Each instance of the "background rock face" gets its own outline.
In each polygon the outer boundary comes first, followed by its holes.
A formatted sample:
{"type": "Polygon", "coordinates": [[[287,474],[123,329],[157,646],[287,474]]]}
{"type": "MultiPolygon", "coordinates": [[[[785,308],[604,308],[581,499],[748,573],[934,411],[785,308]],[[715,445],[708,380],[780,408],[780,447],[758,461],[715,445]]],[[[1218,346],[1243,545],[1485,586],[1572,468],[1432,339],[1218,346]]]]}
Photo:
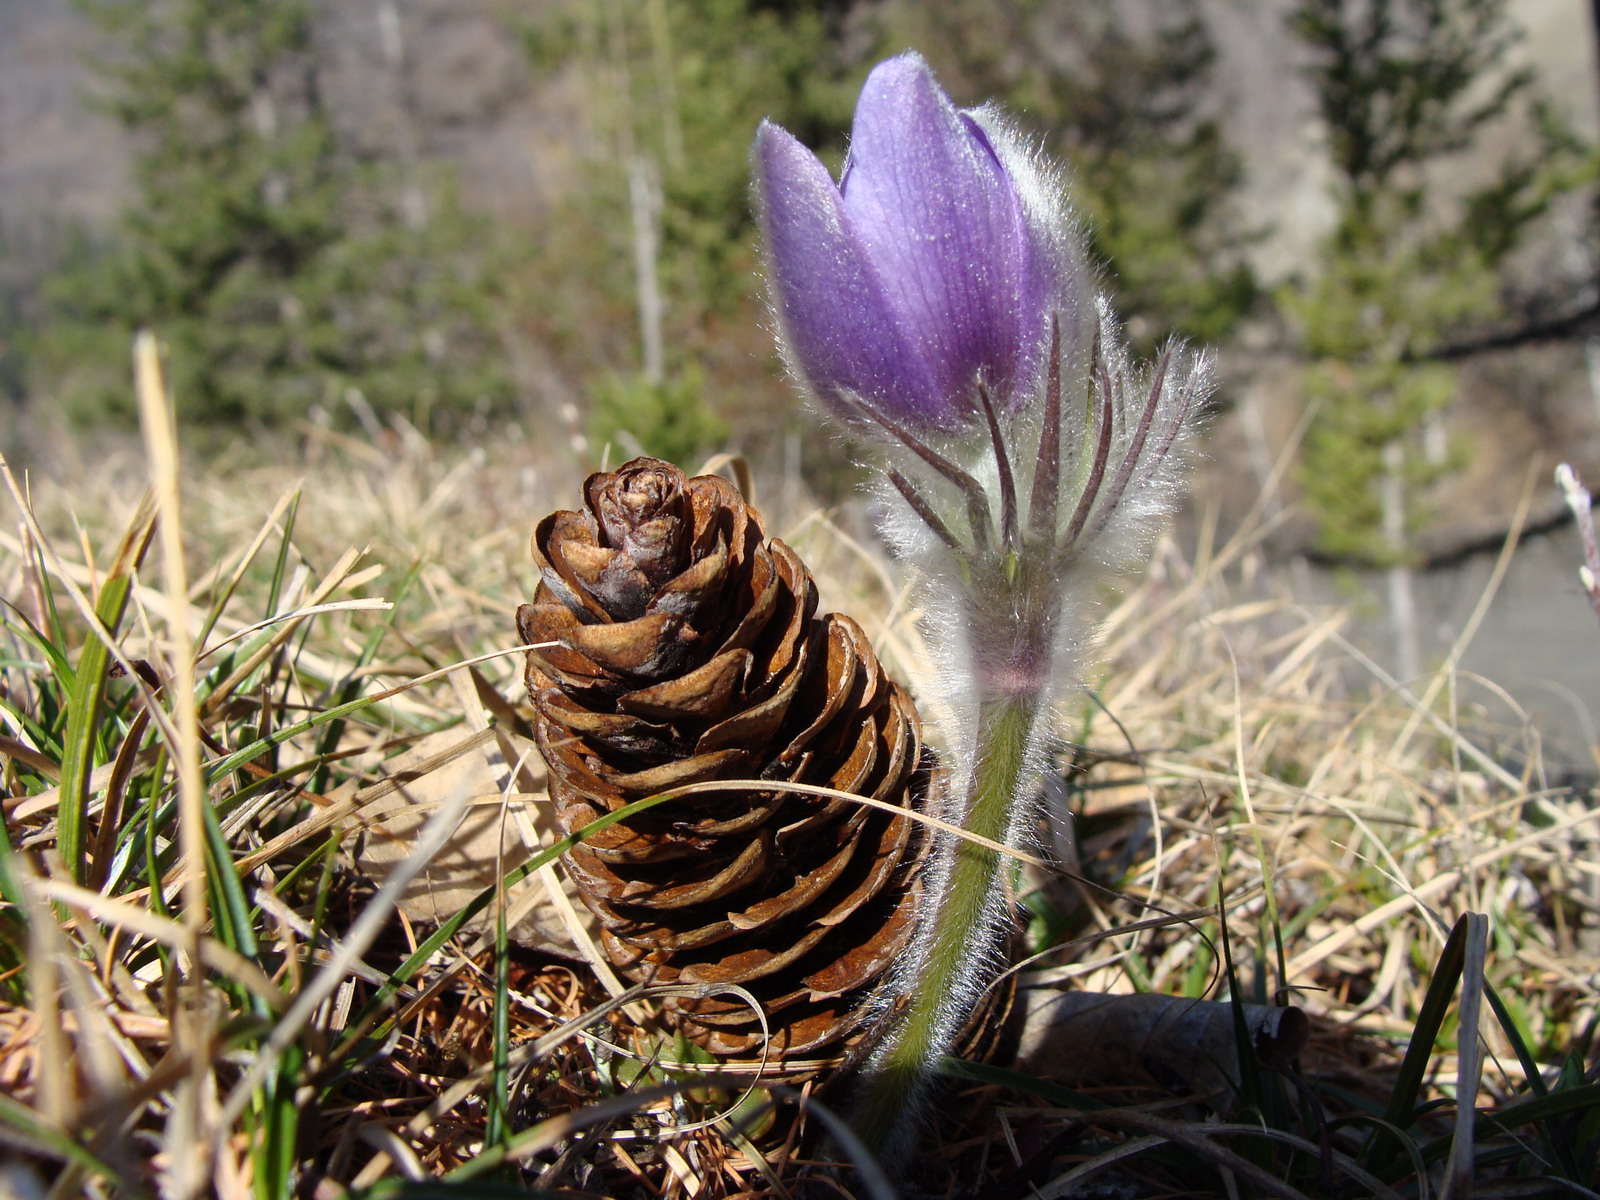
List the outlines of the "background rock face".
{"type": "Polygon", "coordinates": [[[124,203],[129,157],[120,129],[112,119],[93,112],[83,101],[91,77],[80,61],[91,40],[85,23],[66,0],[13,0],[0,5],[0,305],[46,271],[58,253],[69,222],[77,220],[101,226],[113,218],[124,203]]]}
{"type": "MultiPolygon", "coordinates": [[[[562,150],[550,143],[577,128],[565,109],[560,86],[536,81],[516,26],[516,6],[491,0],[357,0],[318,6],[317,27],[324,99],[340,133],[358,153],[411,155],[456,166],[465,199],[474,207],[517,220],[537,219],[551,183],[546,174],[562,162],[562,150]]],[[[88,63],[107,49],[103,35],[67,0],[7,0],[0,4],[0,230],[26,251],[43,233],[75,219],[103,227],[130,201],[130,147],[117,122],[94,106],[95,79],[88,63]]]]}

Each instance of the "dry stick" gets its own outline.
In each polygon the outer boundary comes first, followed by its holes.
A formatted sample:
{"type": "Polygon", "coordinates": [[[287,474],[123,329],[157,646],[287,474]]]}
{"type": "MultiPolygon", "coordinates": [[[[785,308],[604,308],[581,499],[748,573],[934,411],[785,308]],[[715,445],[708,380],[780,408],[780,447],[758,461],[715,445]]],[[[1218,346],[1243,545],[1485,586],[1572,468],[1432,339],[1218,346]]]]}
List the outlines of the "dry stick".
{"type": "MultiPolygon", "coordinates": [[[[207,1043],[205,978],[201,966],[201,939],[208,920],[204,823],[206,788],[201,770],[201,743],[196,695],[195,646],[190,632],[188,583],[184,558],[177,437],[154,334],[141,330],[134,342],[135,387],[157,503],[171,656],[172,686],[167,688],[177,740],[171,749],[177,777],[179,852],[185,875],[182,897],[190,1003],[174,1027],[179,1051],[190,1055],[189,1098],[196,1123],[184,1132],[198,1131],[197,1145],[208,1145],[203,1102],[209,1063],[199,1049],[207,1043]]],[[[174,1155],[175,1183],[185,1195],[199,1192],[206,1160],[174,1155]]],[[[185,1102],[182,1090],[167,1129],[180,1118],[185,1102]]]]}

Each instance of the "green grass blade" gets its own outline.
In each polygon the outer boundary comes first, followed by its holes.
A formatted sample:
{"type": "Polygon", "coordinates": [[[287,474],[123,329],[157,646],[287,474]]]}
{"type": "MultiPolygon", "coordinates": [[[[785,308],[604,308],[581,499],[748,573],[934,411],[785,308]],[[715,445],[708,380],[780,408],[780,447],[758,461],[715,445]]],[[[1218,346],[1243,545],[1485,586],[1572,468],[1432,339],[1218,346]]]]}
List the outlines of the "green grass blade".
{"type": "Polygon", "coordinates": [[[1457,1051],[1457,1109],[1446,1191],[1453,1196],[1470,1195],[1474,1173],[1477,1098],[1481,1083],[1483,1052],[1480,1030],[1481,1010],[1489,931],[1487,916],[1469,911],[1461,918],[1466,927],[1459,1005],[1460,1014],[1457,1051]]]}
{"type": "Polygon", "coordinates": [[[1545,1096],[1513,1102],[1491,1112],[1481,1114],[1478,1119],[1480,1123],[1493,1129],[1511,1129],[1571,1114],[1588,1114],[1600,1109],[1600,1084],[1587,1084],[1550,1093],[1545,1096]]]}
{"type": "MultiPolygon", "coordinates": [[[[1535,1099],[1549,1095],[1536,1059],[1522,1034],[1522,1030],[1494,987],[1486,980],[1484,986],[1485,996],[1502,1030],[1514,1049],[1529,1089],[1535,1099]]],[[[1541,1122],[1541,1132],[1547,1154],[1560,1164],[1564,1178],[1578,1182],[1583,1176],[1572,1145],[1560,1132],[1543,1127],[1541,1122]]]]}
{"type": "MultiPolygon", "coordinates": [[[[300,494],[297,490],[290,501],[284,517],[283,528],[266,601],[261,608],[264,613],[273,614],[277,613],[298,508],[300,494]]],[[[240,563],[225,587],[219,589],[201,625],[199,633],[195,640],[197,646],[205,645],[227,605],[235,595],[240,579],[259,547],[252,547],[249,557],[240,563]]]]}
{"type": "Polygon", "coordinates": [[[302,721],[280,727],[221,758],[213,760],[205,766],[207,782],[214,782],[247,763],[302,734],[340,720],[351,714],[373,706],[402,689],[397,688],[354,699],[317,712],[302,721]]]}
{"type": "Polygon", "coordinates": [[[89,798],[89,782],[94,766],[94,748],[100,721],[110,657],[108,642],[116,636],[131,592],[133,575],[144,555],[154,529],[153,517],[143,508],[125,535],[110,573],[105,577],[94,611],[105,637],[89,635],[79,656],[74,686],[68,710],[57,821],[57,846],[72,882],[83,882],[86,876],[84,857],[84,820],[89,798]]]}
{"type": "Polygon", "coordinates": [[[502,884],[497,890],[494,959],[494,987],[492,1017],[493,1025],[492,1071],[488,1099],[488,1116],[485,1141],[488,1145],[500,1144],[510,1132],[509,1095],[509,1021],[510,1005],[508,932],[506,922],[505,890],[502,884]]]}
{"type": "Polygon", "coordinates": [[[22,888],[14,870],[13,859],[14,851],[7,826],[4,820],[0,820],[0,899],[15,908],[19,914],[24,911],[22,888]]]}
{"type": "Polygon", "coordinates": [[[258,962],[259,951],[249,903],[221,828],[217,810],[209,803],[202,806],[205,819],[204,832],[211,861],[210,870],[220,904],[215,916],[219,939],[246,958],[258,962]],[[224,918],[228,935],[223,938],[224,918]]]}
{"type": "MultiPolygon", "coordinates": [[[[1451,930],[1427,989],[1383,1119],[1390,1126],[1407,1130],[1412,1127],[1428,1066],[1463,969],[1468,933],[1468,914],[1464,914],[1451,930]]],[[[1365,1165],[1377,1175],[1392,1161],[1394,1149],[1380,1153],[1375,1146],[1369,1150],[1365,1165]]]]}
{"type": "Polygon", "coordinates": [[[1329,1130],[1335,1130],[1354,1124],[1371,1125],[1375,1132],[1388,1133],[1394,1140],[1394,1144],[1402,1149],[1410,1160],[1417,1189],[1418,1200],[1430,1200],[1431,1190],[1428,1177],[1426,1157],[1409,1132],[1375,1116],[1360,1113],[1339,1118],[1329,1123],[1329,1130]]]}
{"type": "Polygon", "coordinates": [[[297,487],[283,516],[283,534],[280,540],[269,587],[268,598],[264,611],[276,614],[281,601],[283,585],[288,572],[288,560],[294,534],[302,493],[297,487]]]}
{"type": "MultiPolygon", "coordinates": [[[[1478,1113],[1475,1120],[1475,1136],[1484,1141],[1520,1128],[1564,1117],[1579,1116],[1588,1117],[1600,1110],[1600,1084],[1587,1084],[1576,1088],[1556,1091],[1544,1096],[1514,1102],[1494,1110],[1478,1113]]],[[[1423,1158],[1430,1163],[1438,1163],[1449,1157],[1454,1141],[1452,1134],[1436,1138],[1423,1148],[1423,1158]]],[[[1526,1148],[1515,1147],[1484,1154],[1483,1160],[1525,1157],[1526,1148]]]]}
{"type": "Polygon", "coordinates": [[[286,1049],[270,1082],[258,1093],[258,1128],[252,1147],[255,1166],[255,1194],[259,1200],[278,1200],[296,1193],[295,1167],[299,1157],[300,1110],[296,1102],[296,1092],[305,1068],[304,1055],[300,1048],[292,1046],[286,1049]]]}
{"type": "MultiPolygon", "coordinates": [[[[366,669],[375,660],[380,649],[394,628],[402,602],[421,578],[422,564],[419,560],[413,564],[390,591],[391,606],[386,615],[369,634],[354,662],[345,681],[340,687],[338,697],[341,704],[350,696],[351,691],[360,686],[366,669]]],[[[315,747],[317,754],[324,756],[330,755],[342,743],[344,726],[342,720],[329,725],[319,739],[315,747]]],[[[320,772],[307,785],[314,791],[326,790],[327,781],[324,773],[320,772]]]]}
{"type": "Polygon", "coordinates": [[[35,628],[29,620],[13,605],[6,601],[0,601],[13,615],[0,621],[0,627],[26,645],[38,651],[56,677],[69,691],[73,673],[69,658],[60,648],[64,643],[55,642],[35,628]]]}
{"type": "Polygon", "coordinates": [[[1485,994],[1499,1025],[1514,1049],[1530,1090],[1536,1097],[1549,1094],[1535,1057],[1526,1043],[1519,1026],[1493,986],[1485,980],[1485,994]]]}
{"type": "Polygon", "coordinates": [[[1241,986],[1232,952],[1230,931],[1222,891],[1222,882],[1219,876],[1217,905],[1218,939],[1222,951],[1237,1057],[1235,1065],[1239,1074],[1237,1085],[1240,1102],[1251,1111],[1265,1114],[1266,1108],[1259,1066],[1245,1016],[1241,986]]]}

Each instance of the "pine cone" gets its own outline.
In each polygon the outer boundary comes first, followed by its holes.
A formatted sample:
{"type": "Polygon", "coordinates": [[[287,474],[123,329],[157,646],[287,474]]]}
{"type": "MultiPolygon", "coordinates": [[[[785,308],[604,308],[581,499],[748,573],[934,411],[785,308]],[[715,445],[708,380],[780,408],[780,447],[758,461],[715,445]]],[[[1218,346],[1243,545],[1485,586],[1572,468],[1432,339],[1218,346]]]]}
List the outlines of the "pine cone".
{"type": "MultiPolygon", "coordinates": [[[[798,781],[918,807],[927,782],[915,709],[906,693],[886,677],[864,633],[849,617],[817,613],[817,589],[807,569],[782,541],[766,541],[761,518],[726,480],[709,475],[688,479],[669,463],[644,457],[585,481],[586,512],[557,511],[538,526],[533,548],[543,576],[534,601],[518,609],[518,630],[528,649],[527,680],[559,822],[569,834],[623,805],[696,780],[798,781]]],[[[742,986],[758,998],[767,1016],[769,1061],[828,1053],[859,1037],[867,1003],[912,935],[927,841],[917,820],[866,805],[751,787],[675,798],[590,836],[565,856],[568,869],[602,927],[602,945],[619,972],[650,983],[742,986]]],[[[762,1055],[762,1023],[735,994],[669,1000],[667,1010],[682,1031],[719,1056],[762,1055]]]]}

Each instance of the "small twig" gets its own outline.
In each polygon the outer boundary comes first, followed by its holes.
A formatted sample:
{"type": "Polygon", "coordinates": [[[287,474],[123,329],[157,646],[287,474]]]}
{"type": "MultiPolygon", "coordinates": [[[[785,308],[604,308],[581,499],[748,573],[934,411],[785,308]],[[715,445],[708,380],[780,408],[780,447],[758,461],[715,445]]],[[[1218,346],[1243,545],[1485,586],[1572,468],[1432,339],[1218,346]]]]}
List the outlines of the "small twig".
{"type": "Polygon", "coordinates": [[[1574,516],[1583,543],[1585,562],[1579,569],[1579,577],[1598,620],[1600,620],[1600,548],[1597,544],[1592,512],[1591,494],[1570,464],[1562,462],[1556,469],[1555,480],[1574,516]]]}

